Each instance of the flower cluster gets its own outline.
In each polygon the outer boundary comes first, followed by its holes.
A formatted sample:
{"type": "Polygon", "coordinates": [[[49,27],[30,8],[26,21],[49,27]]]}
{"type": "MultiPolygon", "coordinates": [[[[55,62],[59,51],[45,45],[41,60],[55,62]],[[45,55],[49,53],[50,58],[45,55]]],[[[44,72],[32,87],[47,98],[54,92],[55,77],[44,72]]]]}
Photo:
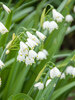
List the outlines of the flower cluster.
{"type": "Polygon", "coordinates": [[[38,45],[40,42],[45,40],[46,36],[40,32],[39,31],[36,31],[36,34],[37,36],[33,35],[30,32],[27,31],[26,34],[27,34],[27,37],[28,37],[27,40],[25,43],[21,41],[20,43],[20,49],[18,53],[17,59],[18,61],[22,61],[26,63],[26,65],[32,65],[33,63],[35,63],[35,58],[36,60],[43,60],[43,59],[46,59],[48,54],[48,52],[44,49],[40,51],[37,53],[37,52],[35,52],[34,48],[35,48],[35,46],[38,46],[38,45]],[[39,36],[37,37],[37,36],[39,36]],[[38,38],[39,37],[39,39],[38,38]],[[40,41],[40,40],[42,40],[40,41]]]}
{"type": "MultiPolygon", "coordinates": [[[[43,29],[48,29],[50,33],[55,29],[58,29],[58,26],[56,22],[54,21],[52,21],[48,22],[50,21],[45,21],[43,24],[43,29]]],[[[57,21],[58,22],[62,22],[63,18],[64,18],[63,15],[58,12],[54,9],[52,10],[53,18],[53,19],[57,21]]]]}
{"type": "Polygon", "coordinates": [[[48,29],[50,33],[55,29],[58,29],[58,26],[56,22],[54,21],[52,21],[48,22],[50,21],[45,21],[43,24],[43,29],[48,29]]]}
{"type": "MultiPolygon", "coordinates": [[[[54,8],[52,11],[53,18],[55,21],[46,21],[43,23],[43,29],[48,29],[50,33],[55,29],[58,29],[58,24],[55,22],[56,20],[58,22],[62,22],[64,18],[64,17],[61,13],[57,12],[54,8]]],[[[69,14],[70,15],[66,15],[65,20],[67,22],[72,22],[73,21],[73,17],[69,14]]]]}
{"type": "MultiPolygon", "coordinates": [[[[55,67],[51,69],[50,72],[50,80],[49,78],[46,82],[46,88],[52,80],[52,79],[56,77],[60,77],[60,79],[65,79],[65,73],[61,73],[59,69],[56,67],[55,67]]],[[[33,86],[36,87],[40,90],[44,88],[44,84],[40,82],[37,83],[33,86]],[[40,83],[42,84],[37,84],[40,83]],[[42,88],[39,88],[40,87],[42,88]]],[[[54,86],[55,86],[55,85],[54,84],[54,86]]]]}

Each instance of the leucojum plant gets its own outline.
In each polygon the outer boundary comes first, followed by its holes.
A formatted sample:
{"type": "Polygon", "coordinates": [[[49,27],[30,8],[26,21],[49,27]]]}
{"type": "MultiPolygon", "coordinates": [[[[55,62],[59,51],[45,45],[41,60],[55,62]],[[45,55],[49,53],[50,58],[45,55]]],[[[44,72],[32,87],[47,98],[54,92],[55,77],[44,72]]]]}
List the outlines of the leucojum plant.
{"type": "MultiPolygon", "coordinates": [[[[75,14],[75,11],[74,0],[65,0],[61,3],[57,9],[53,5],[49,4],[48,5],[46,1],[47,0],[41,2],[38,6],[36,11],[35,11],[35,15],[39,16],[38,12],[39,14],[38,7],[41,9],[42,5],[42,2],[45,4],[44,10],[42,11],[40,20],[35,22],[34,17],[27,17],[32,19],[33,20],[30,19],[29,21],[28,27],[24,27],[18,26],[18,29],[16,26],[16,22],[13,16],[15,15],[11,13],[14,11],[15,12],[25,6],[26,5],[24,5],[19,8],[18,7],[15,11],[13,9],[13,7],[11,11],[6,5],[1,2],[0,3],[1,18],[0,23],[0,100],[66,100],[67,97],[71,95],[73,90],[75,90],[75,51],[69,52],[69,54],[63,53],[60,52],[60,47],[64,39],[65,35],[67,35],[74,30],[75,30],[75,26],[71,26],[74,28],[71,28],[70,26],[73,20],[74,22],[74,18],[73,14],[75,14]],[[36,22],[38,22],[37,24],[37,28],[34,26],[36,22]],[[62,59],[57,61],[58,58],[64,58],[64,60],[62,59]],[[4,15],[5,12],[3,11],[4,9],[7,13],[4,15]],[[5,26],[3,23],[5,20],[5,26]],[[32,26],[33,22],[34,24],[32,28],[32,26]],[[73,13],[71,15],[70,11],[71,12],[73,13]],[[30,22],[34,20],[32,23],[30,22]],[[15,29],[13,28],[16,27],[15,29]],[[14,30],[16,29],[17,31],[14,30]]],[[[34,3],[33,1],[28,4],[30,4],[34,3]]],[[[26,17],[25,22],[27,19],[26,17]]],[[[19,15],[20,14],[16,15],[19,16],[19,15]]]]}

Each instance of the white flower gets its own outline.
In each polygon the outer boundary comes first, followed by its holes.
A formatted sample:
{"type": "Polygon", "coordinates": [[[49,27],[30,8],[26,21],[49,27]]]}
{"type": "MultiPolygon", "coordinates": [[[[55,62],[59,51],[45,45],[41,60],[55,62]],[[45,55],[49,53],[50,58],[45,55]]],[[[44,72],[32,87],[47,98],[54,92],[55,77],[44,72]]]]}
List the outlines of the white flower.
{"type": "Polygon", "coordinates": [[[69,74],[72,75],[73,69],[73,67],[72,66],[68,66],[65,71],[67,73],[65,74],[69,74]]]}
{"type": "Polygon", "coordinates": [[[26,48],[26,50],[20,49],[18,53],[18,55],[25,56],[27,56],[29,52],[26,48]]]}
{"type": "Polygon", "coordinates": [[[40,82],[37,83],[33,86],[36,87],[40,90],[42,90],[44,88],[44,84],[40,82]]]}
{"type": "Polygon", "coordinates": [[[48,22],[50,21],[46,21],[45,23],[44,21],[43,28],[43,29],[47,29],[51,32],[50,33],[55,29],[58,29],[58,26],[56,22],[54,21],[48,22]],[[46,26],[46,24],[47,24],[47,25],[46,26]]]}
{"type": "Polygon", "coordinates": [[[17,58],[18,61],[23,61],[24,63],[25,59],[25,56],[23,55],[18,55],[17,58]]]}
{"type": "Polygon", "coordinates": [[[35,63],[34,59],[27,56],[25,60],[26,65],[33,65],[31,64],[35,63]]]}
{"type": "Polygon", "coordinates": [[[37,53],[33,50],[30,50],[29,53],[29,57],[34,59],[35,58],[37,57],[37,53]]]}
{"type": "Polygon", "coordinates": [[[46,59],[46,54],[44,52],[40,51],[39,51],[37,56],[37,60],[41,60],[46,59]]]}
{"type": "Polygon", "coordinates": [[[61,77],[59,78],[61,79],[65,79],[65,73],[62,73],[61,77]]]}
{"type": "Polygon", "coordinates": [[[51,79],[48,79],[46,83],[46,88],[48,85],[51,81],[51,79]]]}
{"type": "Polygon", "coordinates": [[[56,22],[55,21],[51,21],[49,24],[49,28],[50,34],[54,29],[58,29],[58,26],[56,22]]]}
{"type": "Polygon", "coordinates": [[[20,49],[24,51],[25,50],[29,50],[27,45],[23,42],[21,40],[20,45],[20,49]]]}
{"type": "Polygon", "coordinates": [[[73,20],[73,18],[70,14],[65,17],[66,22],[72,22],[73,20]]]}
{"type": "Polygon", "coordinates": [[[45,21],[43,24],[43,29],[49,29],[49,21],[45,21]]]}
{"type": "Polygon", "coordinates": [[[4,65],[4,64],[0,59],[0,66],[1,70],[2,68],[4,65]]]}
{"type": "Polygon", "coordinates": [[[75,14],[75,5],[73,9],[73,10],[75,14]]]}
{"type": "Polygon", "coordinates": [[[37,36],[42,40],[45,40],[46,36],[40,32],[38,31],[36,31],[37,36]]]}
{"type": "Polygon", "coordinates": [[[46,49],[41,50],[43,51],[46,56],[48,56],[48,53],[46,49]]]}
{"type": "Polygon", "coordinates": [[[40,43],[39,39],[34,35],[33,35],[29,32],[27,31],[26,33],[29,38],[33,40],[37,43],[40,43]]]}
{"type": "Polygon", "coordinates": [[[58,12],[54,9],[53,8],[52,12],[54,20],[56,20],[58,22],[62,22],[62,21],[64,17],[63,15],[58,12]]]}
{"type": "Polygon", "coordinates": [[[28,37],[26,44],[32,49],[34,49],[35,46],[38,45],[37,43],[29,38],[28,37]]]}
{"type": "Polygon", "coordinates": [[[73,68],[73,72],[72,73],[73,77],[75,77],[75,68],[73,68]]]}
{"type": "Polygon", "coordinates": [[[7,33],[8,31],[6,27],[0,22],[0,33],[3,34],[7,33]]]}
{"type": "Polygon", "coordinates": [[[51,78],[60,77],[61,73],[57,67],[54,67],[54,68],[50,70],[50,76],[51,78]]]}
{"type": "Polygon", "coordinates": [[[6,50],[6,54],[9,54],[10,51],[8,50],[6,50]]]}
{"type": "Polygon", "coordinates": [[[5,11],[9,14],[11,11],[7,6],[3,4],[3,7],[5,11]]]}
{"type": "Polygon", "coordinates": [[[1,77],[0,80],[0,88],[1,86],[2,81],[1,83],[1,77]]]}

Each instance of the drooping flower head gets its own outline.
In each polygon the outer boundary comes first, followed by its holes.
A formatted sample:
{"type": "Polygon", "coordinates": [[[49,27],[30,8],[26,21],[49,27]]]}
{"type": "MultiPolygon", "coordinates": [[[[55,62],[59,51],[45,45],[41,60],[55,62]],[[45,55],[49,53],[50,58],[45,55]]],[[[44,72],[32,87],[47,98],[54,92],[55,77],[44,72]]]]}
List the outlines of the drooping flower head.
{"type": "Polygon", "coordinates": [[[63,15],[58,12],[54,9],[53,8],[52,12],[54,20],[56,20],[58,22],[62,22],[62,21],[64,17],[63,15]]]}
{"type": "Polygon", "coordinates": [[[38,31],[36,31],[37,36],[42,40],[44,41],[46,37],[45,35],[38,31]]]}
{"type": "Polygon", "coordinates": [[[7,33],[8,31],[6,27],[0,22],[0,33],[3,34],[7,33]]]}
{"type": "Polygon", "coordinates": [[[65,71],[68,76],[68,74],[72,75],[73,71],[73,67],[72,66],[68,66],[65,71]]]}
{"type": "Polygon", "coordinates": [[[47,21],[43,23],[43,29],[48,29],[50,33],[55,29],[58,29],[58,26],[56,22],[54,21],[49,21],[51,22],[47,21]],[[47,25],[46,26],[46,24],[47,24],[47,25]]]}
{"type": "Polygon", "coordinates": [[[51,78],[60,77],[61,73],[57,67],[54,67],[54,68],[50,70],[50,76],[51,78]]]}
{"type": "Polygon", "coordinates": [[[69,14],[68,16],[67,14],[65,18],[66,22],[72,22],[73,21],[73,17],[69,14]]]}
{"type": "Polygon", "coordinates": [[[39,39],[34,35],[33,35],[29,32],[27,31],[26,33],[28,37],[29,38],[33,40],[37,43],[40,43],[39,39]]]}
{"type": "Polygon", "coordinates": [[[33,86],[36,87],[40,90],[42,90],[44,88],[44,84],[40,82],[37,83],[33,86]]]}

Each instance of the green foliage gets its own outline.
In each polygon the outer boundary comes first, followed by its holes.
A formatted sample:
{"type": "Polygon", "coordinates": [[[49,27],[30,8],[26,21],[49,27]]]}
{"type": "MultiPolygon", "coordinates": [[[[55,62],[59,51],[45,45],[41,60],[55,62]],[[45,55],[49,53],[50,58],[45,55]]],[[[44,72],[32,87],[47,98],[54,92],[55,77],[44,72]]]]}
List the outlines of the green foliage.
{"type": "Polygon", "coordinates": [[[65,37],[66,36],[71,34],[72,36],[74,29],[75,31],[75,25],[72,26],[70,31],[68,32],[66,32],[67,28],[72,24],[70,23],[65,22],[65,18],[61,23],[58,23],[59,28],[56,31],[56,29],[51,33],[50,34],[48,30],[43,30],[43,22],[46,20],[51,21],[52,19],[52,11],[53,7],[58,9],[56,10],[63,14],[64,18],[67,14],[71,13],[73,16],[74,18],[73,12],[74,0],[41,0],[43,1],[37,0],[2,0],[2,2],[8,6],[11,10],[11,13],[7,14],[3,9],[0,2],[0,17],[1,15],[0,22],[2,22],[4,24],[9,31],[8,33],[1,35],[1,32],[0,35],[0,59],[4,62],[5,66],[1,69],[0,70],[0,76],[2,80],[2,84],[0,88],[0,100],[60,100],[60,96],[64,95],[61,100],[65,100],[72,91],[75,90],[75,82],[74,78],[67,76],[66,77],[64,80],[60,80],[60,78],[61,77],[52,79],[51,83],[46,87],[46,85],[43,90],[39,90],[34,88],[34,84],[42,79],[42,83],[43,81],[44,85],[49,77],[49,72],[51,67],[52,69],[55,65],[56,66],[62,71],[60,72],[64,72],[64,71],[68,65],[71,65],[75,67],[75,51],[73,50],[65,52],[67,51],[65,50],[60,50],[60,49],[65,37]],[[24,62],[19,62],[18,63],[17,58],[19,47],[19,42],[24,40],[25,42],[26,36],[26,31],[30,31],[31,32],[35,35],[35,31],[37,30],[43,33],[47,36],[46,40],[40,45],[39,46],[36,50],[37,51],[43,47],[47,50],[49,55],[48,55],[47,59],[43,60],[39,62],[38,61],[34,64],[30,66],[26,66],[24,62]],[[9,48],[6,48],[7,44],[11,41],[13,41],[9,48]],[[6,54],[6,50],[10,50],[9,54],[6,54]]]}

